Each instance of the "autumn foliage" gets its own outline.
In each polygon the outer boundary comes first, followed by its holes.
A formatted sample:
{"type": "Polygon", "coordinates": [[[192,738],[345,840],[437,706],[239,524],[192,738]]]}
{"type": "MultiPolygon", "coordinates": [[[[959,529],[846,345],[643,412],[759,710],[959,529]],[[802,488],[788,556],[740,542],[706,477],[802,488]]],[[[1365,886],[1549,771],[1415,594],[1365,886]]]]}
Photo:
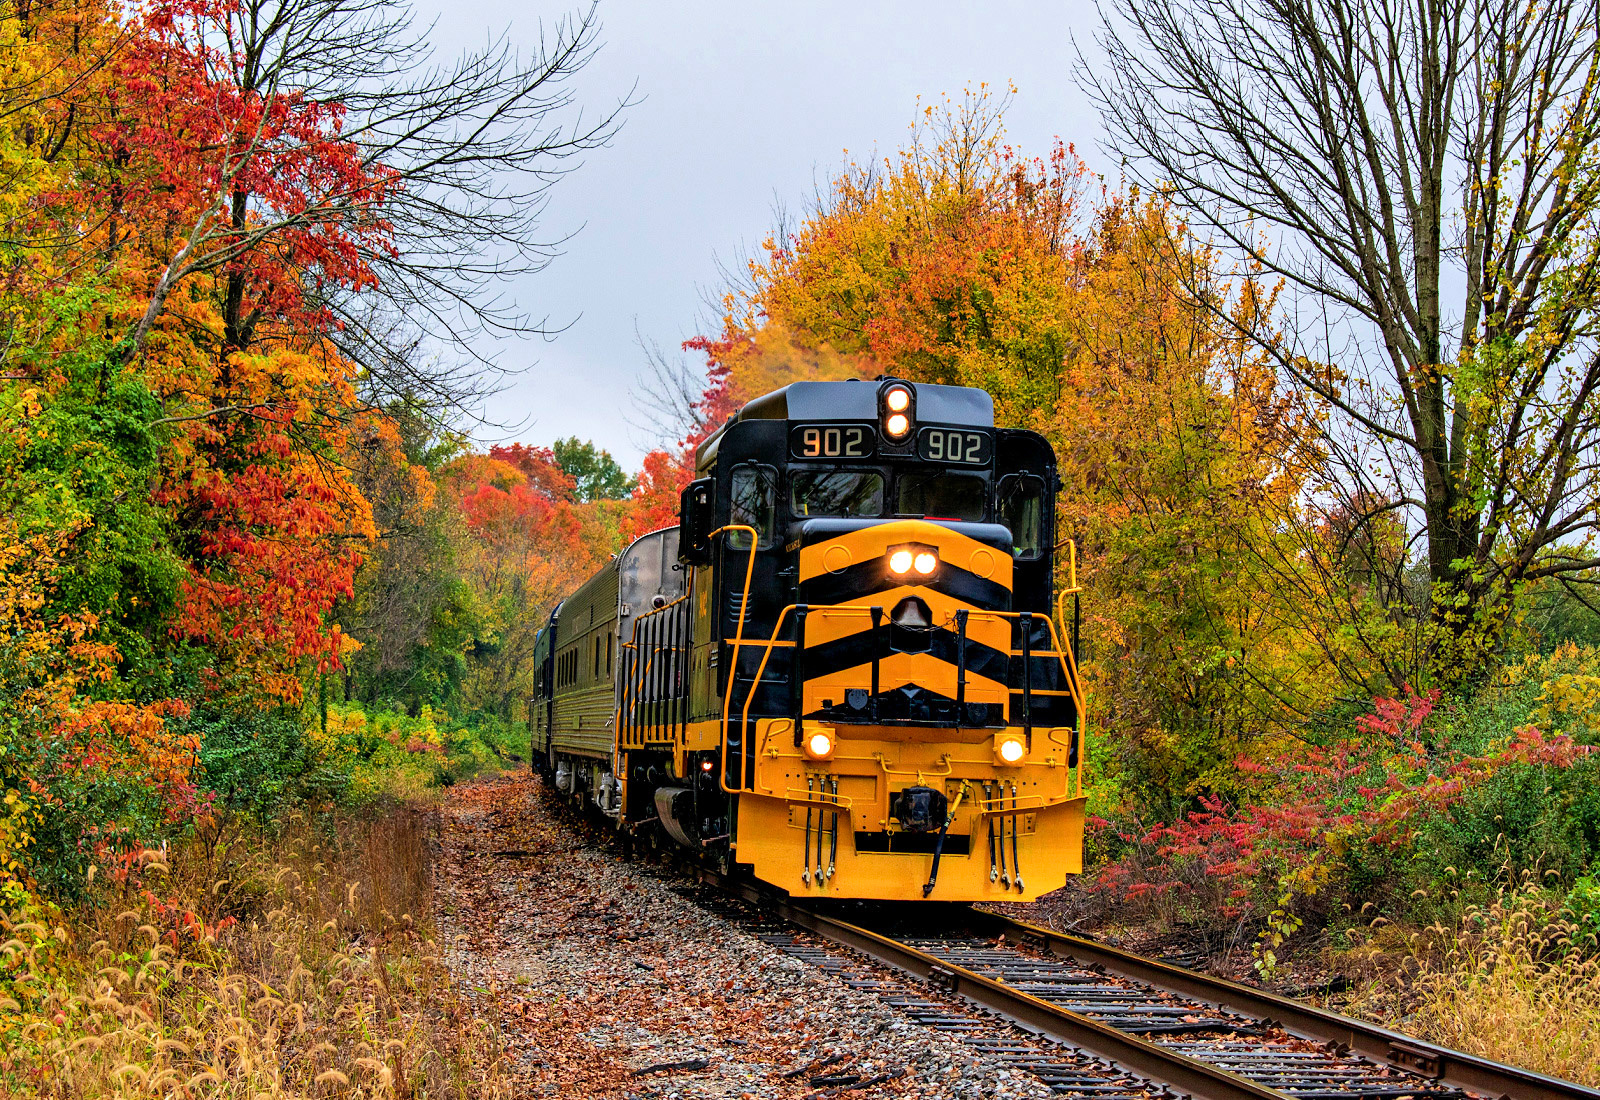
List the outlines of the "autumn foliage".
{"type": "Polygon", "coordinates": [[[92,3],[5,9],[0,21],[7,44],[5,155],[16,166],[1,196],[11,225],[3,286],[8,332],[0,474],[9,516],[0,545],[6,600],[7,711],[30,715],[0,767],[30,844],[10,844],[1,875],[27,885],[40,872],[77,874],[171,825],[203,819],[207,801],[196,786],[199,739],[182,722],[193,707],[298,705],[308,677],[340,666],[357,644],[338,625],[336,607],[353,596],[356,574],[376,533],[371,508],[348,471],[355,447],[385,438],[381,412],[361,407],[354,366],[332,348],[328,288],[359,292],[375,284],[362,255],[387,246],[383,208],[389,172],[341,136],[343,107],[298,91],[253,88],[230,28],[240,9],[234,3],[159,0],[126,9],[92,3]]]}
{"type": "MultiPolygon", "coordinates": [[[[418,193],[353,133],[353,107],[316,88],[265,81],[239,30],[253,15],[236,0],[89,1],[0,8],[0,221],[0,497],[0,908],[82,895],[97,874],[135,876],[148,846],[214,827],[230,810],[345,789],[326,775],[361,755],[402,754],[437,784],[453,779],[435,713],[490,727],[519,748],[535,641],[553,606],[631,539],[675,523],[696,447],[749,400],[789,382],[894,376],[988,390],[1000,424],[1041,431],[1060,457],[1059,527],[1076,548],[1091,717],[1089,747],[1102,898],[1152,906],[1188,891],[1232,922],[1282,927],[1365,881],[1401,882],[1387,865],[1462,821],[1453,848],[1488,866],[1478,837],[1533,772],[1560,776],[1533,796],[1545,821],[1567,805],[1584,822],[1598,731],[1560,708],[1596,709],[1591,657],[1554,658],[1535,698],[1533,671],[1503,728],[1454,739],[1445,732],[1471,700],[1408,692],[1415,666],[1405,525],[1364,520],[1392,503],[1378,494],[1332,494],[1319,462],[1327,410],[1284,381],[1269,336],[1283,319],[1275,282],[1207,247],[1164,199],[1099,177],[1066,141],[1033,157],[1007,143],[1001,98],[986,90],[925,107],[898,154],[841,169],[803,221],[768,240],[725,301],[719,325],[684,344],[707,370],[684,437],[650,453],[632,478],[608,454],[578,440],[474,446],[430,395],[371,386],[373,363],[353,357],[348,305],[381,294],[402,240],[396,207],[418,193]],[[377,736],[366,712],[434,735],[377,736]]],[[[1559,848],[1567,878],[1578,876],[1600,839],[1580,830],[1514,857],[1527,866],[1559,848]]]]}
{"type": "MultiPolygon", "coordinates": [[[[1416,641],[1391,576],[1404,572],[1408,532],[1379,522],[1354,530],[1350,517],[1384,509],[1381,499],[1345,499],[1328,489],[1321,464],[1327,410],[1285,379],[1263,335],[1283,323],[1276,284],[1254,266],[1237,267],[1193,234],[1162,197],[1112,185],[1060,141],[1039,158],[1011,147],[1002,128],[1006,97],[983,89],[925,106],[904,148],[876,163],[845,165],[800,223],[769,239],[725,304],[721,329],[688,345],[707,356],[709,385],[700,410],[716,423],[752,397],[788,379],[887,375],[989,390],[999,425],[1033,428],[1051,440],[1060,461],[1059,531],[1074,540],[1084,590],[1080,604],[1091,713],[1092,806],[1101,817],[1093,845],[1104,865],[1092,883],[1106,913],[1136,911],[1214,929],[1267,928],[1264,968],[1289,926],[1313,914],[1327,920],[1362,882],[1404,895],[1418,844],[1428,844],[1486,872],[1495,859],[1460,822],[1490,819],[1523,775],[1561,773],[1561,790],[1580,791],[1594,767],[1593,737],[1529,720],[1455,740],[1443,735],[1439,695],[1409,693],[1416,641]]],[[[1543,842],[1579,873],[1600,834],[1543,842]]],[[[1520,867],[1537,858],[1533,846],[1501,857],[1520,867]]],[[[1550,795],[1540,813],[1561,813],[1550,795]]]]}

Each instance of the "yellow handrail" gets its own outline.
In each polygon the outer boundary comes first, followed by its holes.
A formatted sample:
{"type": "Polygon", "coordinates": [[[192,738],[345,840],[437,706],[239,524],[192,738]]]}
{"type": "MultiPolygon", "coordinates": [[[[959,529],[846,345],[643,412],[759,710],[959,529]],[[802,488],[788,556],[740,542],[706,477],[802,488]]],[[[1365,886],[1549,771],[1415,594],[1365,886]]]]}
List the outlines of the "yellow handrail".
{"type": "MultiPolygon", "coordinates": [[[[730,524],[713,530],[706,537],[708,542],[725,532],[734,531],[744,531],[750,535],[750,544],[743,590],[741,596],[740,613],[735,635],[733,653],[729,668],[722,720],[722,734],[725,754],[732,695],[735,687],[748,605],[749,592],[753,576],[754,557],[758,547],[760,534],[752,525],[730,524]]],[[[748,748],[742,742],[740,788],[743,788],[744,756],[749,755],[748,748]]],[[[722,768],[723,775],[721,782],[726,785],[726,759],[722,768]]]]}
{"type": "MultiPolygon", "coordinates": [[[[741,755],[739,782],[738,788],[729,788],[726,783],[727,767],[723,767],[720,781],[724,792],[735,793],[745,790],[744,771],[744,755],[754,756],[753,747],[745,739],[749,724],[749,713],[756,690],[775,646],[776,639],[789,613],[797,605],[788,605],[780,612],[753,681],[741,714],[741,743],[745,750],[741,755]]],[[[729,699],[731,703],[732,672],[730,672],[729,699]]],[[[724,727],[724,738],[727,731],[727,719],[725,710],[724,727]]]]}
{"type": "MultiPolygon", "coordinates": [[[[1074,654],[1062,642],[1061,634],[1048,614],[971,608],[970,615],[977,618],[1018,619],[1024,614],[1038,617],[1047,625],[1056,657],[1062,666],[1078,711],[1079,754],[1076,766],[1071,774],[1072,789],[1080,791],[1087,736],[1086,707],[1074,654]]],[[[799,605],[790,604],[781,610],[771,634],[764,644],[764,651],[741,714],[741,737],[749,725],[749,715],[753,700],[787,617],[799,605]]],[[[809,608],[811,614],[834,615],[870,615],[871,607],[848,605],[809,608]]],[[[729,787],[726,780],[727,770],[725,765],[719,781],[725,793],[738,793],[747,789],[744,784],[742,760],[738,787],[729,787]]],[[[730,672],[730,685],[725,701],[723,724],[725,734],[730,715],[733,676],[737,663],[730,672]]],[[[736,649],[742,642],[743,616],[735,640],[736,649]]],[[[748,594],[749,575],[747,571],[746,590],[748,594]]],[[[880,761],[887,772],[887,763],[880,761]]]]}
{"type": "MultiPolygon", "coordinates": [[[[654,616],[662,615],[689,599],[689,592],[657,608],[653,608],[636,616],[632,624],[634,637],[638,638],[640,625],[646,620],[654,616]]],[[[637,689],[647,682],[656,657],[664,647],[658,645],[652,648],[642,669],[636,668],[637,675],[633,687],[637,689]]],[[[640,747],[633,744],[633,738],[639,724],[631,720],[631,716],[623,714],[623,722],[618,723],[620,729],[625,725],[627,741],[630,747],[640,747]]],[[[634,649],[640,656],[644,656],[645,651],[639,648],[638,642],[624,642],[621,649],[634,649]]]]}

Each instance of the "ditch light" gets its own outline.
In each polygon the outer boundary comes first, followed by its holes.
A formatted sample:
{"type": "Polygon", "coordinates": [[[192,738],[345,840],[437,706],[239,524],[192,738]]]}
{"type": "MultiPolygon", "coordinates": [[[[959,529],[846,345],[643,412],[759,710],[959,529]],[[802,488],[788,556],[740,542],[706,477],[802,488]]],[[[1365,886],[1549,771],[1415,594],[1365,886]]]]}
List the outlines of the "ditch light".
{"type": "Polygon", "coordinates": [[[1002,764],[1013,765],[1018,764],[1026,754],[1026,746],[1022,737],[1009,734],[1004,734],[996,738],[994,749],[997,758],[1002,764]]]}

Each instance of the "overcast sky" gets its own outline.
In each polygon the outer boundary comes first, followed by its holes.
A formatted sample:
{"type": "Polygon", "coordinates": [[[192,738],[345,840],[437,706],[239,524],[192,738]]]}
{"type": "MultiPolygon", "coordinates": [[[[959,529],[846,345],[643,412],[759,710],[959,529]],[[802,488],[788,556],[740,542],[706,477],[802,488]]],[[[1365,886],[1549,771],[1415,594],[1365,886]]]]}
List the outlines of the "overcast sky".
{"type": "MultiPolygon", "coordinates": [[[[722,289],[716,264],[751,253],[770,229],[776,202],[797,210],[846,158],[898,149],[914,117],[917,101],[985,82],[1018,87],[1006,124],[1013,144],[1027,154],[1043,154],[1056,134],[1075,144],[1094,170],[1115,172],[1095,147],[1101,128],[1072,83],[1073,35],[1088,45],[1096,20],[1088,3],[789,0],[601,0],[602,48],[577,85],[586,107],[602,112],[636,85],[636,99],[617,138],[555,187],[546,224],[549,238],[575,234],[548,269],[509,288],[523,310],[567,329],[552,339],[505,347],[505,365],[526,368],[487,412],[495,422],[525,422],[508,437],[543,445],[568,434],[595,440],[631,469],[652,442],[624,422],[631,392],[646,365],[634,329],[671,350],[710,323],[704,300],[722,289]]],[[[418,0],[419,15],[440,17],[438,46],[453,51],[508,26],[514,40],[536,43],[540,15],[548,20],[567,10],[542,0],[418,0]]]]}

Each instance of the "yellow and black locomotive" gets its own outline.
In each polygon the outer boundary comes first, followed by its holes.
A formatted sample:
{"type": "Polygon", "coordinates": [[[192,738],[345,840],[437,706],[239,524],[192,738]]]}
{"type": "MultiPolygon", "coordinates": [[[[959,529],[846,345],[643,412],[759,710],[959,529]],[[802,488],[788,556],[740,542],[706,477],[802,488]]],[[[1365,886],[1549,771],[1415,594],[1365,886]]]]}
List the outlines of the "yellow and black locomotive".
{"type": "Polygon", "coordinates": [[[1057,600],[1054,499],[1058,484],[1053,451],[1038,433],[994,428],[992,400],[983,390],[884,379],[872,382],[799,382],[751,402],[696,450],[696,478],[682,494],[680,525],[641,537],[556,608],[538,643],[539,687],[530,705],[533,756],[562,794],[591,805],[623,831],[679,844],[792,893],[823,897],[960,901],[1033,899],[1082,869],[1084,703],[1075,660],[1076,587],[1073,567],[1057,600]],[[1075,597],[1071,631],[1056,611],[1068,593],[1075,597]]]}

